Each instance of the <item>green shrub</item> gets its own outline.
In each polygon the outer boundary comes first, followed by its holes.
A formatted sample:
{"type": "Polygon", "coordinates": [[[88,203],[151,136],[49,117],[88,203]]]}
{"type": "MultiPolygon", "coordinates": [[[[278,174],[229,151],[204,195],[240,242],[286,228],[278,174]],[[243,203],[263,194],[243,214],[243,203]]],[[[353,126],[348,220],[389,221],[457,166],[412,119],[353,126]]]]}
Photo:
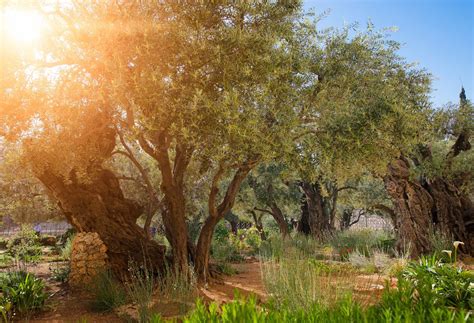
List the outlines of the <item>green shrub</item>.
{"type": "Polygon", "coordinates": [[[19,315],[28,317],[32,312],[42,308],[46,299],[46,295],[44,292],[44,282],[40,279],[31,274],[23,272],[11,272],[1,276],[1,286],[2,294],[0,303],[2,316],[8,316],[19,315]]]}
{"type": "Polygon", "coordinates": [[[11,255],[4,253],[5,254],[0,254],[0,268],[3,267],[8,267],[12,265],[13,261],[13,257],[11,255]]]}
{"type": "Polygon", "coordinates": [[[89,288],[93,296],[93,299],[90,304],[93,310],[103,312],[110,311],[119,306],[125,304],[126,300],[126,295],[124,287],[115,279],[110,271],[104,271],[95,277],[94,281],[89,288]]]}
{"type": "Polygon", "coordinates": [[[41,254],[41,246],[39,242],[39,238],[37,234],[30,225],[22,225],[21,230],[13,237],[9,240],[7,248],[9,254],[16,259],[26,262],[36,261],[40,258],[41,254]]]}
{"type": "Polygon", "coordinates": [[[51,267],[50,265],[49,269],[51,273],[51,278],[56,281],[61,282],[63,283],[68,281],[70,272],[70,264],[68,263],[60,264],[56,263],[51,267]]]}
{"type": "Polygon", "coordinates": [[[233,275],[237,273],[237,272],[232,266],[225,262],[218,262],[216,265],[218,271],[224,274],[225,275],[233,275]]]}
{"type": "Polygon", "coordinates": [[[234,240],[228,239],[224,239],[222,240],[213,240],[212,242],[211,249],[212,257],[219,262],[233,262],[242,261],[243,257],[240,251],[238,246],[234,240]]]}
{"type": "Polygon", "coordinates": [[[423,257],[417,262],[410,263],[405,270],[402,271],[399,280],[400,284],[407,288],[412,295],[419,301],[425,304],[433,304],[437,306],[449,306],[473,310],[474,308],[474,274],[460,268],[456,268],[454,264],[444,263],[435,255],[428,257],[423,257]]]}
{"type": "Polygon", "coordinates": [[[262,242],[260,232],[254,227],[252,227],[248,229],[243,231],[243,239],[247,248],[248,248],[248,252],[253,255],[257,254],[260,248],[262,242]]]}
{"type": "Polygon", "coordinates": [[[360,253],[366,256],[370,256],[374,250],[378,250],[386,252],[391,251],[393,248],[395,241],[387,232],[379,230],[372,230],[364,229],[362,230],[349,230],[338,232],[332,237],[329,239],[329,243],[338,251],[342,259],[348,259],[349,254],[357,250],[360,253]]]}

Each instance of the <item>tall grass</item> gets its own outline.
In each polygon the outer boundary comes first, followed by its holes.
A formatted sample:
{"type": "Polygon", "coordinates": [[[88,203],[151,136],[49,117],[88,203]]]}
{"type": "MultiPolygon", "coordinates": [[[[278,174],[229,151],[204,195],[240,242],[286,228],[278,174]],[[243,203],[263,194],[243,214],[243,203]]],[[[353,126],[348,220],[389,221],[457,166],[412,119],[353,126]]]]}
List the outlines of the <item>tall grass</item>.
{"type": "Polygon", "coordinates": [[[130,262],[128,270],[129,270],[130,278],[129,282],[125,285],[128,297],[131,301],[137,305],[138,309],[139,322],[147,322],[151,314],[150,307],[155,288],[157,282],[155,278],[152,270],[148,267],[146,262],[141,266],[134,262],[130,262]]]}
{"type": "Polygon", "coordinates": [[[88,287],[93,297],[93,299],[90,304],[93,310],[97,311],[104,312],[110,311],[126,303],[126,293],[124,288],[122,284],[118,282],[110,271],[104,271],[96,276],[92,284],[88,287]]]}

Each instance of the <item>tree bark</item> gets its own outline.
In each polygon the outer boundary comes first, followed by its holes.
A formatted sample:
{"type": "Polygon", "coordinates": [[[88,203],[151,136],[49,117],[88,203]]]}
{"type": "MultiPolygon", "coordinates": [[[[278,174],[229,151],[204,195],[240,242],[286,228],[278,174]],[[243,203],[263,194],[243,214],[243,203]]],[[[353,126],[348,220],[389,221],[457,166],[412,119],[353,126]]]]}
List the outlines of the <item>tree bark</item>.
{"type": "Polygon", "coordinates": [[[186,223],[186,217],[184,189],[184,175],[191,158],[193,150],[191,147],[186,147],[177,143],[175,149],[174,164],[171,163],[168,150],[170,147],[170,140],[164,131],[153,135],[153,146],[143,135],[139,136],[139,142],[144,151],[157,161],[162,177],[161,189],[164,195],[164,202],[166,210],[162,215],[164,225],[166,229],[168,239],[172,248],[173,262],[175,269],[184,272],[188,271],[188,258],[189,254],[188,241],[188,233],[186,223]]]}
{"type": "Polygon", "coordinates": [[[235,202],[235,199],[240,188],[242,182],[258,161],[258,159],[247,162],[239,166],[230,183],[227,189],[224,197],[221,203],[216,207],[216,201],[219,191],[219,183],[224,174],[225,170],[223,163],[220,164],[212,182],[208,200],[209,215],[205,221],[198,239],[196,250],[196,254],[195,271],[200,282],[207,282],[210,276],[209,268],[210,250],[214,229],[218,222],[223,218],[225,214],[231,210],[235,202]]]}
{"type": "Polygon", "coordinates": [[[307,221],[309,228],[310,234],[314,237],[318,239],[322,239],[326,233],[332,231],[331,224],[331,210],[328,206],[326,202],[321,194],[320,183],[314,183],[302,182],[301,187],[304,193],[305,198],[304,202],[306,205],[304,209],[307,213],[307,221]]]}
{"type": "Polygon", "coordinates": [[[47,171],[38,176],[40,180],[57,200],[60,207],[71,225],[79,232],[97,232],[107,248],[108,261],[111,269],[121,278],[127,275],[129,260],[141,264],[145,262],[152,265],[156,270],[163,270],[165,263],[165,248],[155,242],[148,239],[142,229],[135,222],[142,212],[142,208],[136,203],[125,198],[120,187],[119,182],[115,175],[109,170],[98,168],[95,172],[89,183],[80,183],[72,176],[71,181],[66,181],[60,177],[47,171]]]}
{"type": "Polygon", "coordinates": [[[410,180],[409,163],[403,156],[388,165],[388,174],[385,176],[384,181],[387,192],[392,199],[398,219],[396,223],[397,229],[397,248],[404,251],[409,246],[411,255],[416,258],[422,254],[430,252],[431,246],[429,236],[432,222],[431,215],[431,211],[434,206],[433,199],[427,190],[415,182],[410,180]]]}
{"type": "Polygon", "coordinates": [[[474,208],[469,198],[465,196],[452,184],[449,181],[437,178],[430,183],[425,183],[424,186],[431,195],[434,202],[434,206],[432,210],[433,221],[436,228],[454,241],[461,241],[465,244],[460,251],[466,253],[472,253],[474,249],[473,236],[474,232],[466,225],[466,220],[470,219],[474,219],[474,208]]]}
{"type": "Polygon", "coordinates": [[[283,239],[286,239],[289,235],[289,231],[288,224],[285,219],[283,213],[276,203],[276,202],[272,201],[269,206],[270,206],[271,210],[263,209],[255,207],[254,210],[267,213],[269,214],[273,217],[277,224],[279,228],[280,233],[283,239]]]}

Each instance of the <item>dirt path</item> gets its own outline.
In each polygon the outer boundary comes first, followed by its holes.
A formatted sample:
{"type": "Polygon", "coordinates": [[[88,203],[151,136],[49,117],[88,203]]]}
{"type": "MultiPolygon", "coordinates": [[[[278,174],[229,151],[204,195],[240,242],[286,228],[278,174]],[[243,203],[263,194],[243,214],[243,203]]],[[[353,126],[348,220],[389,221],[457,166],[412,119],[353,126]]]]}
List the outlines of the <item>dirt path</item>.
{"type": "Polygon", "coordinates": [[[217,281],[210,284],[206,287],[201,287],[200,291],[208,300],[220,303],[224,303],[233,300],[236,292],[241,296],[248,296],[252,294],[256,296],[258,300],[262,302],[266,300],[268,295],[267,295],[262,281],[260,265],[259,261],[254,260],[254,261],[236,264],[232,264],[232,267],[237,270],[237,274],[230,276],[225,276],[222,281],[217,281]]]}
{"type": "MultiPolygon", "coordinates": [[[[36,314],[29,322],[50,322],[54,323],[63,322],[86,322],[91,323],[100,322],[124,322],[124,319],[114,313],[98,313],[91,311],[89,304],[91,300],[87,293],[73,292],[65,285],[52,281],[50,277],[49,270],[51,264],[43,263],[28,269],[47,281],[47,291],[51,296],[47,303],[47,307],[44,312],[36,314]]],[[[203,286],[199,288],[199,296],[207,302],[225,303],[234,299],[235,292],[245,297],[254,294],[260,302],[267,298],[261,277],[260,264],[256,259],[249,262],[234,264],[231,266],[238,272],[234,275],[230,276],[223,276],[219,279],[214,281],[205,287],[203,286]]],[[[162,316],[166,318],[176,317],[183,313],[177,304],[170,302],[166,303],[161,303],[155,309],[159,311],[162,316]]]]}

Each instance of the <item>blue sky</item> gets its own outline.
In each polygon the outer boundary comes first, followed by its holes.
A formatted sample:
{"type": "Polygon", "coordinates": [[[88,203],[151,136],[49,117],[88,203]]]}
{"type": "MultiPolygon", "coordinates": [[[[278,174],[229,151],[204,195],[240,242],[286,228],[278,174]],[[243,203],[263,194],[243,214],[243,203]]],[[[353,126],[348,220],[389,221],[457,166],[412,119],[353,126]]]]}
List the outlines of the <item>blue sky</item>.
{"type": "Polygon", "coordinates": [[[320,25],[340,27],[347,23],[358,22],[364,27],[369,18],[376,28],[396,26],[399,30],[393,34],[392,38],[403,44],[400,54],[405,57],[411,62],[417,62],[419,66],[427,69],[434,77],[433,83],[432,100],[435,106],[440,106],[448,102],[458,102],[461,85],[464,86],[468,98],[473,102],[474,96],[474,24],[473,19],[474,13],[474,0],[327,0],[304,0],[304,8],[314,8],[317,14],[330,9],[330,14],[320,25]]]}

